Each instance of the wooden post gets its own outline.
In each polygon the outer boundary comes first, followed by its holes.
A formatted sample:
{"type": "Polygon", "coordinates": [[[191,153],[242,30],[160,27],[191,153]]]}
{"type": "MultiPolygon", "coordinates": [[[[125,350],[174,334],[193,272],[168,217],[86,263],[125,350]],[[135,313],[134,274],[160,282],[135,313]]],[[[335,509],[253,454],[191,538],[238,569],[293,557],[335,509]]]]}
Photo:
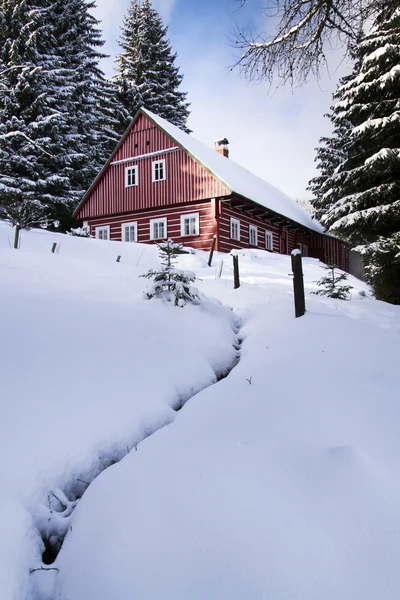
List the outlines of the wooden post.
{"type": "Polygon", "coordinates": [[[297,318],[303,316],[305,313],[305,303],[304,284],[302,266],[302,258],[300,250],[296,249],[291,252],[291,257],[293,276],[294,299],[295,303],[295,317],[297,318]]]}
{"type": "Polygon", "coordinates": [[[240,287],[239,268],[239,262],[237,254],[232,256],[233,260],[234,280],[234,289],[238,289],[240,287]]]}
{"type": "Polygon", "coordinates": [[[208,262],[208,266],[211,267],[212,263],[213,254],[215,249],[216,241],[216,235],[214,235],[213,238],[212,244],[211,248],[208,262]]]}
{"type": "Polygon", "coordinates": [[[55,253],[57,247],[57,243],[54,242],[52,246],[51,252],[54,253],[55,253]]]}
{"type": "Polygon", "coordinates": [[[14,249],[18,249],[19,245],[19,240],[20,232],[21,228],[20,225],[16,225],[15,228],[14,245],[14,249]]]}
{"type": "Polygon", "coordinates": [[[121,255],[118,255],[116,261],[117,262],[119,263],[121,259],[121,255]]]}

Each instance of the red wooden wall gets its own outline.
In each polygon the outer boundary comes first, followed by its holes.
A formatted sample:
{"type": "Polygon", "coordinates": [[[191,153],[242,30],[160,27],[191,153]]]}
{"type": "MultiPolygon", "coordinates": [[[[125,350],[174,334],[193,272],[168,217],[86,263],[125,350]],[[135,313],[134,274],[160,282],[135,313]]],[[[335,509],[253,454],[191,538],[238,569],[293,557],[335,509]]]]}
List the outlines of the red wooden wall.
{"type": "Polygon", "coordinates": [[[121,241],[122,237],[122,223],[137,222],[138,234],[138,242],[147,243],[155,243],[150,240],[150,219],[167,217],[167,236],[177,242],[201,250],[208,250],[211,246],[213,236],[216,230],[216,222],[213,212],[213,203],[209,201],[204,201],[178,206],[142,211],[121,215],[98,217],[89,221],[91,235],[95,236],[96,227],[110,225],[110,240],[121,241]],[[200,235],[196,236],[187,236],[181,237],[181,223],[180,218],[183,214],[198,212],[199,214],[200,235]]]}
{"type": "Polygon", "coordinates": [[[145,115],[140,114],[127,137],[113,158],[107,169],[77,214],[77,218],[84,219],[101,216],[174,205],[186,202],[192,202],[231,194],[226,188],[205,169],[179,148],[170,150],[177,147],[175,142],[154,125],[145,115]],[[152,161],[165,159],[167,176],[165,181],[152,182],[152,161]],[[125,188],[125,167],[138,165],[139,184],[133,187],[125,188]],[[139,157],[151,153],[157,154],[135,160],[135,156],[139,157]],[[162,149],[171,151],[158,153],[162,149]]]}
{"type": "Polygon", "coordinates": [[[218,230],[219,246],[219,250],[223,252],[228,252],[233,249],[246,248],[252,248],[265,249],[265,231],[273,232],[273,251],[283,254],[289,254],[294,249],[299,247],[298,243],[303,243],[309,245],[309,238],[293,232],[289,232],[277,226],[270,225],[260,218],[252,215],[247,212],[243,212],[238,208],[232,208],[229,203],[221,202],[221,207],[218,230]],[[230,239],[230,217],[240,220],[240,241],[230,239]],[[249,225],[253,225],[257,227],[258,237],[258,246],[249,245],[249,225]]]}

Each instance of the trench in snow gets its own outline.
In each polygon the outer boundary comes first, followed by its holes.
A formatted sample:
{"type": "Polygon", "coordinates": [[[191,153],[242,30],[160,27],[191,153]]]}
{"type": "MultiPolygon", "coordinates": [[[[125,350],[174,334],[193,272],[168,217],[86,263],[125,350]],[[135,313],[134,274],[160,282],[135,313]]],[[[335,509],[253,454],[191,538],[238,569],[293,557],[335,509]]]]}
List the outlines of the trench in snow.
{"type": "MultiPolygon", "coordinates": [[[[63,489],[55,488],[48,493],[46,511],[36,520],[35,525],[39,532],[44,545],[44,550],[42,556],[42,564],[30,570],[30,572],[57,570],[52,566],[58,555],[68,531],[72,528],[71,522],[74,511],[80,500],[92,482],[104,471],[121,460],[132,451],[137,451],[139,443],[154,434],[158,430],[171,422],[156,426],[152,429],[147,429],[140,438],[135,440],[122,451],[117,452],[107,457],[99,457],[99,464],[96,470],[91,469],[90,474],[82,475],[63,489]]],[[[242,325],[239,318],[235,317],[232,328],[237,337],[233,345],[235,352],[231,365],[224,371],[215,373],[216,378],[214,382],[205,386],[196,392],[180,396],[172,409],[178,413],[188,401],[205,389],[214,385],[228,376],[240,360],[241,346],[243,339],[240,335],[242,325]]]]}

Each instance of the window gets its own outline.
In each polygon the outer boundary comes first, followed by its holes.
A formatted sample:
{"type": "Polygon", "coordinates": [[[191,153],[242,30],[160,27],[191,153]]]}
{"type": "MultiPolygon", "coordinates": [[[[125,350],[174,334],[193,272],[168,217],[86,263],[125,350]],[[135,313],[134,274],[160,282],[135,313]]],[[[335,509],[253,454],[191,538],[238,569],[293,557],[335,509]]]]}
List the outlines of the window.
{"type": "Polygon", "coordinates": [[[105,240],[109,240],[110,238],[110,226],[103,226],[101,227],[96,227],[95,230],[96,238],[98,239],[105,240]]]}
{"type": "Polygon", "coordinates": [[[166,172],[165,159],[161,160],[152,162],[152,181],[155,182],[161,181],[166,179],[166,172]]]}
{"type": "Polygon", "coordinates": [[[150,220],[150,239],[153,240],[159,239],[167,237],[167,218],[162,218],[160,219],[154,219],[150,220]]]}
{"type": "Polygon", "coordinates": [[[199,213],[190,213],[192,214],[181,215],[181,236],[190,236],[199,235],[199,213]]]}
{"type": "Polygon", "coordinates": [[[257,227],[252,225],[249,225],[249,244],[252,245],[257,246],[258,244],[258,238],[257,227]]]}
{"type": "Polygon", "coordinates": [[[240,221],[237,219],[231,218],[230,221],[230,235],[231,239],[237,240],[240,241],[240,221]]]}
{"type": "Polygon", "coordinates": [[[131,223],[126,223],[122,224],[122,241],[129,242],[137,242],[137,222],[133,222],[131,223]]]}
{"type": "Polygon", "coordinates": [[[266,231],[265,234],[265,245],[266,249],[272,251],[273,249],[273,233],[269,231],[266,231]]]}
{"type": "Polygon", "coordinates": [[[137,186],[138,184],[138,167],[136,166],[132,166],[130,167],[126,167],[125,170],[125,187],[130,187],[137,186]]]}

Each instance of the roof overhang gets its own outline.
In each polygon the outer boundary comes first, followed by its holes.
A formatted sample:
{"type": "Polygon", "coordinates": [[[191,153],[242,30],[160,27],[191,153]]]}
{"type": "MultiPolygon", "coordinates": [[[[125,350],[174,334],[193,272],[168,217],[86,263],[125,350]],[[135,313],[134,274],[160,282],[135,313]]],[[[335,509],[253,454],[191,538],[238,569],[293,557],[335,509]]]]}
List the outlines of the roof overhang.
{"type": "MultiPolygon", "coordinates": [[[[305,236],[309,236],[318,233],[297,222],[292,220],[285,216],[268,209],[252,200],[235,194],[233,197],[227,198],[221,198],[221,201],[229,204],[231,208],[239,209],[244,213],[248,213],[261,219],[265,222],[273,226],[278,226],[287,231],[293,231],[305,236]]],[[[322,232],[320,235],[324,235],[322,232]]]]}

